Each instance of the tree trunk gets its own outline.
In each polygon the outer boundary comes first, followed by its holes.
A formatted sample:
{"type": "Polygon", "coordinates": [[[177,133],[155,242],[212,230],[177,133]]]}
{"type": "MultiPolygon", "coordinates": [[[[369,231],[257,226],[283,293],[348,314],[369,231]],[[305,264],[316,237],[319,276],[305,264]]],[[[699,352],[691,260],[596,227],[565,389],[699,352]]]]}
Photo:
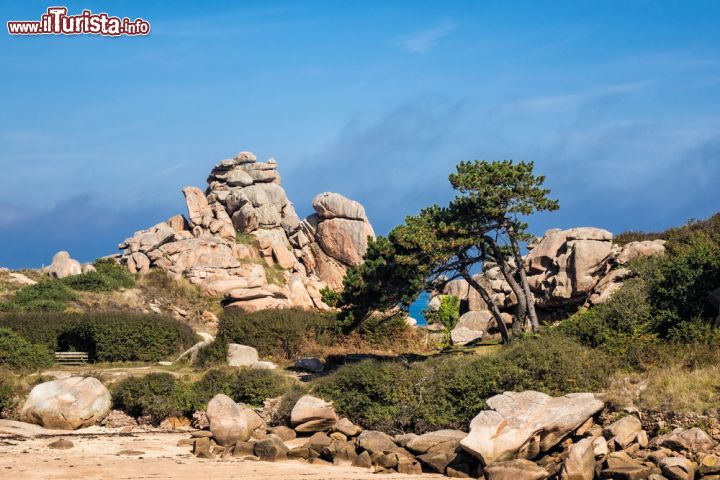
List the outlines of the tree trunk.
{"type": "Polygon", "coordinates": [[[514,229],[511,225],[507,225],[506,228],[513,252],[522,286],[524,292],[527,300],[527,309],[533,332],[538,334],[539,330],[539,323],[535,307],[535,302],[534,297],[530,289],[526,274],[524,262],[521,255],[518,243],[516,238],[514,229]]]}
{"type": "Polygon", "coordinates": [[[509,333],[498,308],[492,301],[489,295],[485,290],[467,271],[463,270],[461,274],[468,284],[477,291],[485,302],[492,314],[498,326],[504,343],[508,343],[510,338],[509,333]]]}
{"type": "MultiPolygon", "coordinates": [[[[504,255],[495,241],[495,240],[486,235],[485,239],[492,249],[494,258],[495,258],[506,281],[517,298],[517,303],[515,316],[517,321],[524,324],[527,313],[527,301],[525,293],[515,279],[508,263],[504,255]]],[[[517,326],[514,321],[513,328],[514,332],[517,328],[518,334],[523,325],[517,326]]]]}

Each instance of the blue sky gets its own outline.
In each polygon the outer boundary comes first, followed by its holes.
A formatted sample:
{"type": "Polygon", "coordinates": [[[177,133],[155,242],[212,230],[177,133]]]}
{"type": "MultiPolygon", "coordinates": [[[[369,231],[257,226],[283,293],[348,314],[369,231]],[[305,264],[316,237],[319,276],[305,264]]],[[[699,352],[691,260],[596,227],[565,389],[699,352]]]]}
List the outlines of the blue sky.
{"type": "MultiPolygon", "coordinates": [[[[285,2],[68,2],[70,14],[86,9],[151,21],[152,33],[146,38],[58,37],[0,37],[0,266],[35,267],[48,262],[55,251],[66,249],[83,262],[115,251],[117,244],[133,232],[185,211],[180,188],[184,185],[204,186],[211,165],[244,149],[278,160],[285,188],[301,216],[311,213],[310,200],[320,191],[336,191],[364,203],[377,232],[384,233],[423,206],[451,198],[447,176],[461,159],[532,159],[561,203],[560,211],[533,219],[530,227],[538,234],[550,227],[599,226],[613,231],[661,229],[708,216],[719,209],[720,151],[720,1],[582,1],[512,2],[379,1],[285,2]]],[[[50,3],[0,2],[3,31],[6,20],[38,19],[50,3]]]]}

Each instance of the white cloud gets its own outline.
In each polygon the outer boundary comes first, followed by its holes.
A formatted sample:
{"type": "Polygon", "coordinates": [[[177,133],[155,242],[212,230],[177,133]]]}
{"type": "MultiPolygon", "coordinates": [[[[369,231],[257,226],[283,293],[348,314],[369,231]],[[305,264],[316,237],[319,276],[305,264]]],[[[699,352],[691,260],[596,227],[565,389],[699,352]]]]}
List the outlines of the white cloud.
{"type": "Polygon", "coordinates": [[[454,22],[448,20],[444,20],[434,27],[429,29],[416,32],[400,37],[397,42],[402,48],[411,53],[422,54],[434,48],[439,40],[447,36],[458,27],[454,22]]]}

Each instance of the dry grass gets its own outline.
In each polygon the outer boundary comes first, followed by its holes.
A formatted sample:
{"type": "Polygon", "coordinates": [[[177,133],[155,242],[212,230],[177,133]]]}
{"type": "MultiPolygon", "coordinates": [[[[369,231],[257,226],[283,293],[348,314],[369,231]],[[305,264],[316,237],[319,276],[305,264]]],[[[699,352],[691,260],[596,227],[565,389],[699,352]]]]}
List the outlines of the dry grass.
{"type": "Polygon", "coordinates": [[[720,367],[716,366],[687,370],[682,370],[674,368],[663,368],[648,374],[648,387],[641,393],[639,401],[642,407],[678,412],[717,413],[720,408],[720,367]]]}
{"type": "Polygon", "coordinates": [[[720,412],[720,366],[707,366],[691,369],[685,368],[681,365],[675,364],[669,366],[652,369],[642,374],[624,375],[617,375],[613,380],[611,386],[607,392],[607,400],[614,404],[623,406],[634,405],[640,408],[680,413],[716,414],[720,412]]]}

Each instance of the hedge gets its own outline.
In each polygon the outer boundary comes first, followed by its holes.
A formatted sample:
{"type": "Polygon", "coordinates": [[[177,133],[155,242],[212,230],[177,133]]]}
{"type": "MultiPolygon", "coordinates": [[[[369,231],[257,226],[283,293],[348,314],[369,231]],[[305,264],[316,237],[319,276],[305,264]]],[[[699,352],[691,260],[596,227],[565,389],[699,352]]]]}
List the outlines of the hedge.
{"type": "Polygon", "coordinates": [[[85,314],[43,313],[25,313],[21,312],[0,314],[0,326],[12,330],[32,343],[44,345],[49,351],[87,351],[91,361],[144,361],[153,362],[168,358],[185,350],[196,342],[196,336],[189,326],[170,317],[122,312],[116,312],[85,314]]]}

